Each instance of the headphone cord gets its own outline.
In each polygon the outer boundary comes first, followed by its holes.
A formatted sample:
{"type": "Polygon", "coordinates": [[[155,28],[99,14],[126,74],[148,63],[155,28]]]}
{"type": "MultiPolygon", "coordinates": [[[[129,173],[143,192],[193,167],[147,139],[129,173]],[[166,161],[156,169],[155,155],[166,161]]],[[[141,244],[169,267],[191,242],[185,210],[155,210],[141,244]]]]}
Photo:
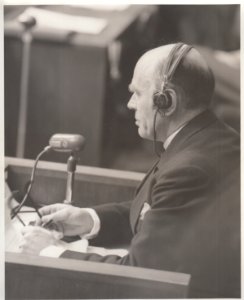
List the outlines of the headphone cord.
{"type": "Polygon", "coordinates": [[[157,108],[156,112],[155,110],[153,125],[153,141],[154,151],[157,156],[160,157],[160,153],[157,150],[157,143],[156,145],[157,140],[156,137],[157,139],[156,132],[156,121],[159,110],[159,108],[157,108]]]}

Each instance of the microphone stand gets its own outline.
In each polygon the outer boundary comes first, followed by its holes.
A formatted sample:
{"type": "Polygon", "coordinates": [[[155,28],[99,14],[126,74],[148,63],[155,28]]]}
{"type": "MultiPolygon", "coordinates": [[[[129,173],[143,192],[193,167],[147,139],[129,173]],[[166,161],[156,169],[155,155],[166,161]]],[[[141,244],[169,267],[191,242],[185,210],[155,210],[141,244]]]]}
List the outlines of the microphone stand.
{"type": "Polygon", "coordinates": [[[67,161],[67,181],[66,190],[66,194],[64,202],[66,204],[72,204],[73,188],[74,184],[74,180],[76,167],[77,159],[74,154],[75,153],[71,153],[71,154],[67,161]]]}
{"type": "Polygon", "coordinates": [[[16,152],[16,156],[23,158],[25,153],[26,128],[27,117],[28,101],[28,92],[29,80],[30,58],[31,50],[32,36],[31,32],[36,23],[35,17],[30,16],[23,16],[19,18],[19,22],[21,23],[24,28],[22,38],[23,47],[22,58],[21,76],[20,95],[20,101],[18,125],[17,140],[16,152]]]}

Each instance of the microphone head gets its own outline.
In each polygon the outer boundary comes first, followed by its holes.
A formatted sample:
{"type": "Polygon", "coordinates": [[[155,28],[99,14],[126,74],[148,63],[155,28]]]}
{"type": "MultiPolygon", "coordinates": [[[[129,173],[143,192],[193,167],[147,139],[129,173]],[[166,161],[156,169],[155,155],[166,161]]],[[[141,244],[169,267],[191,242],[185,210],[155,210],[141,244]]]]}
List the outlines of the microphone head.
{"type": "Polygon", "coordinates": [[[49,143],[50,146],[53,150],[61,152],[78,152],[82,151],[85,145],[85,139],[82,135],[76,134],[55,134],[50,138],[49,143]]]}
{"type": "Polygon", "coordinates": [[[36,23],[36,19],[32,16],[27,14],[24,14],[20,15],[18,19],[19,23],[23,25],[25,29],[30,29],[30,28],[35,26],[37,22],[36,23]]]}

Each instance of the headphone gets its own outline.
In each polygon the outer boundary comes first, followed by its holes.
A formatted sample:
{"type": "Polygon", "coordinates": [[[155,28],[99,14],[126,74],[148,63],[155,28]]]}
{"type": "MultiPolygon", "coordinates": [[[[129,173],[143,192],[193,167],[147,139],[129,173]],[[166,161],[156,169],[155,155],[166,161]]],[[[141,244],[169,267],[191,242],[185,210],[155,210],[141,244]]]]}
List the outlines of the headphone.
{"type": "Polygon", "coordinates": [[[153,101],[155,106],[157,110],[163,112],[169,109],[172,105],[172,101],[168,84],[171,81],[176,69],[182,60],[193,47],[194,46],[190,46],[183,43],[177,43],[171,50],[164,65],[163,70],[163,75],[162,73],[163,81],[160,90],[154,93],[153,97],[153,101]]]}

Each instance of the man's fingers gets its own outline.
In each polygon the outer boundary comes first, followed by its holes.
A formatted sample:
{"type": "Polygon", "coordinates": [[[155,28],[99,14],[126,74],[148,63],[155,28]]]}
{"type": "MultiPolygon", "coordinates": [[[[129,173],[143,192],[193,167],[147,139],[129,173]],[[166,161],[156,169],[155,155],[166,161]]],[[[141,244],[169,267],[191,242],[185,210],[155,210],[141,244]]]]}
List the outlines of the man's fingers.
{"type": "Polygon", "coordinates": [[[31,244],[21,243],[23,244],[19,245],[19,251],[22,253],[31,255],[35,255],[39,254],[40,251],[38,246],[35,244],[33,244],[29,245],[31,244]]]}
{"type": "Polygon", "coordinates": [[[53,204],[46,206],[43,207],[39,209],[40,214],[43,216],[51,214],[63,209],[63,208],[67,207],[67,205],[59,203],[57,204],[53,204]]]}
{"type": "Polygon", "coordinates": [[[26,236],[28,234],[38,235],[42,233],[47,233],[45,234],[49,233],[49,231],[41,227],[37,226],[27,226],[23,227],[21,231],[22,235],[26,236]]]}
{"type": "Polygon", "coordinates": [[[35,221],[35,226],[41,226],[42,225],[42,221],[41,218],[38,217],[35,221]]]}
{"type": "Polygon", "coordinates": [[[41,220],[43,221],[41,222],[45,224],[48,223],[51,219],[54,223],[57,222],[63,222],[67,220],[68,214],[67,210],[63,209],[56,212],[52,213],[51,213],[47,215],[44,215],[41,220]]]}
{"type": "Polygon", "coordinates": [[[20,245],[19,248],[20,252],[26,254],[32,255],[33,253],[33,249],[25,245],[20,245]]]}

